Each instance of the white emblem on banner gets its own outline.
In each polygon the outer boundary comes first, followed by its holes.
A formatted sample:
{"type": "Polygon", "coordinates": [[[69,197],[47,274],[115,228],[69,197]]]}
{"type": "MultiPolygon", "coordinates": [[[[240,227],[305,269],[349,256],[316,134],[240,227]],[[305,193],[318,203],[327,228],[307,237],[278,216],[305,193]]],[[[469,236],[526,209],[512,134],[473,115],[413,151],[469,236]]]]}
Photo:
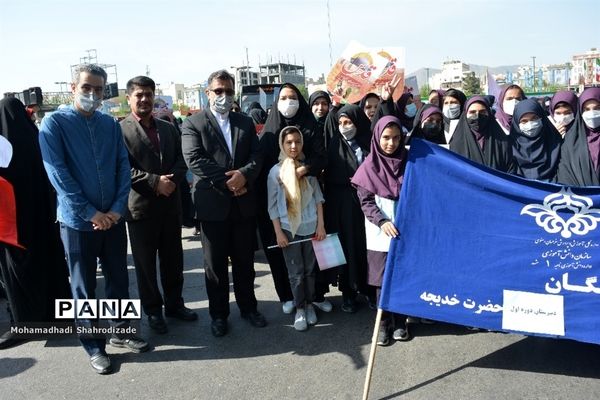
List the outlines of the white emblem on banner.
{"type": "Polygon", "coordinates": [[[521,215],[525,214],[535,217],[536,224],[544,229],[548,233],[560,233],[563,238],[570,238],[572,234],[579,235],[585,235],[589,232],[596,229],[600,220],[600,209],[593,208],[593,203],[591,198],[573,194],[570,188],[562,188],[560,192],[551,194],[544,198],[543,204],[530,204],[525,206],[521,211],[521,215]],[[574,214],[565,221],[558,213],[559,211],[567,212],[571,212],[574,214]]]}

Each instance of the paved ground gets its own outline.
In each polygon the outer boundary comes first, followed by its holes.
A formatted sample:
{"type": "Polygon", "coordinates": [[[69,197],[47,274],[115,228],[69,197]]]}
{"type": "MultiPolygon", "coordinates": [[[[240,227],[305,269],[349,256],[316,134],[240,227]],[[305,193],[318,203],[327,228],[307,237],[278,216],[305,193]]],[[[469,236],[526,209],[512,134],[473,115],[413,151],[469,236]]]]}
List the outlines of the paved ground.
{"type": "MultiPolygon", "coordinates": [[[[254,329],[241,319],[233,303],[230,320],[231,332],[225,338],[215,339],[210,332],[199,241],[185,228],[184,239],[186,269],[184,295],[188,306],[198,311],[200,320],[192,323],[169,321],[170,332],[166,335],[154,335],[142,321],[143,335],[155,346],[151,353],[134,354],[118,349],[107,347],[117,371],[114,375],[98,376],[89,366],[87,356],[74,337],[29,342],[14,348],[0,351],[0,399],[182,399],[361,399],[375,314],[364,305],[355,315],[344,314],[338,309],[342,298],[336,288],[331,295],[335,308],[331,314],[320,314],[319,325],[303,333],[296,332],[291,325],[293,316],[283,314],[273,288],[271,278],[261,253],[257,253],[256,291],[260,309],[269,320],[268,328],[254,329]]],[[[414,339],[407,343],[398,343],[377,352],[370,399],[599,399],[600,394],[600,347],[571,341],[546,339],[496,333],[473,333],[453,324],[413,325],[414,339]]],[[[8,327],[4,301],[0,305],[0,331],[8,327]]],[[[132,297],[137,294],[133,271],[130,267],[132,297]]]]}

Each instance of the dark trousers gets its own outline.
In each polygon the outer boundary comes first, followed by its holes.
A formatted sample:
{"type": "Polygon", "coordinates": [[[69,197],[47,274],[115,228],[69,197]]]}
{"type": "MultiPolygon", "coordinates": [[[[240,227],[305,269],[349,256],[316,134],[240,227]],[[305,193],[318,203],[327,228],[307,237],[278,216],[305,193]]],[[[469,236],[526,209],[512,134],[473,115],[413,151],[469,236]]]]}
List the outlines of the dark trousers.
{"type": "Polygon", "coordinates": [[[206,285],[209,302],[209,312],[212,319],[221,318],[226,319],[230,314],[229,301],[229,290],[228,257],[231,259],[234,294],[238,307],[243,315],[257,310],[257,302],[254,292],[254,281],[255,277],[254,262],[254,239],[256,228],[255,218],[242,218],[237,202],[233,199],[229,215],[225,221],[201,221],[202,232],[201,237],[203,251],[206,285]]]}
{"type": "Polygon", "coordinates": [[[181,202],[182,216],[182,225],[186,227],[194,227],[194,222],[195,212],[194,212],[192,199],[190,187],[186,177],[184,176],[179,187],[180,198],[181,202]]]}
{"type": "Polygon", "coordinates": [[[135,267],[140,300],[145,314],[150,315],[161,315],[163,303],[166,310],[175,310],[183,305],[182,291],[183,285],[183,252],[181,238],[181,229],[178,215],[161,214],[140,220],[128,222],[129,236],[135,267]],[[160,279],[164,294],[164,302],[159,289],[157,278],[157,270],[156,259],[158,253],[160,268],[160,279]]]}
{"type": "MultiPolygon", "coordinates": [[[[291,244],[282,249],[288,271],[290,285],[293,295],[295,307],[304,308],[307,303],[311,303],[314,299],[316,258],[311,241],[291,244]]],[[[302,236],[297,234],[293,239],[290,232],[283,230],[289,242],[311,238],[315,235],[302,236]]]]}
{"type": "MultiPolygon", "coordinates": [[[[95,299],[97,259],[99,259],[105,280],[105,299],[128,299],[127,244],[125,223],[122,222],[105,231],[80,231],[69,227],[61,223],[60,230],[71,278],[71,290],[74,299],[95,299]]],[[[79,339],[87,353],[91,356],[99,352],[105,352],[105,337],[101,338],[87,335],[80,335],[79,339]]],[[[95,325],[97,321],[78,319],[76,321],[78,326],[89,328],[95,325]]],[[[112,320],[111,325],[124,328],[130,324],[127,320],[112,320]]]]}
{"type": "Polygon", "coordinates": [[[293,300],[293,296],[288,277],[288,273],[284,257],[281,248],[268,249],[268,246],[276,244],[274,229],[270,218],[267,212],[266,202],[263,210],[259,210],[258,218],[257,220],[259,233],[263,249],[269,265],[276,292],[281,302],[284,302],[293,300]]]}

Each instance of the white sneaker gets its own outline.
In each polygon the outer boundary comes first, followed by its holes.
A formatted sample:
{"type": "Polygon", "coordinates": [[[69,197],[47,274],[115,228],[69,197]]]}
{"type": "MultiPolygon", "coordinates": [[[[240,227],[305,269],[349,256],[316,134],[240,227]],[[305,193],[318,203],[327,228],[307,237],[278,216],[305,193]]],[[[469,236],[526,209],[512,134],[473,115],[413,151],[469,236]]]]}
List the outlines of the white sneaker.
{"type": "Polygon", "coordinates": [[[284,314],[291,314],[294,310],[295,306],[293,301],[287,301],[282,303],[282,309],[284,314]]]}
{"type": "Polygon", "coordinates": [[[309,326],[311,326],[316,325],[317,321],[318,321],[316,313],[313,305],[309,303],[306,307],[306,319],[309,326]]]}
{"type": "Polygon", "coordinates": [[[326,299],[322,302],[312,302],[312,304],[324,312],[331,312],[333,308],[332,304],[326,299]]]}
{"type": "Polygon", "coordinates": [[[294,328],[298,331],[305,331],[309,328],[308,327],[305,310],[303,309],[297,309],[295,317],[294,326],[294,328]]]}

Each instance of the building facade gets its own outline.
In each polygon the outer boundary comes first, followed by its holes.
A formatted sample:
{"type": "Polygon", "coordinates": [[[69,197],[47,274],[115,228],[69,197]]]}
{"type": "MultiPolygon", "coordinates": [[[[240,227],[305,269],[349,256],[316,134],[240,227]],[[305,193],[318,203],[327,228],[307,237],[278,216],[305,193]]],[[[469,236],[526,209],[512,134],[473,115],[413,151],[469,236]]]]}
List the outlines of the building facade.
{"type": "Polygon", "coordinates": [[[306,81],[305,74],[305,70],[304,66],[282,63],[271,63],[273,64],[260,65],[260,84],[291,83],[295,85],[305,85],[306,81]]]}
{"type": "Polygon", "coordinates": [[[593,48],[583,54],[574,55],[572,58],[571,83],[573,85],[580,85],[589,86],[600,85],[600,52],[597,48],[593,48]]]}
{"type": "Polygon", "coordinates": [[[448,88],[462,89],[462,84],[464,76],[470,72],[470,68],[468,64],[466,64],[459,60],[450,60],[442,63],[442,71],[430,77],[428,83],[431,88],[450,89],[448,88]]]}

